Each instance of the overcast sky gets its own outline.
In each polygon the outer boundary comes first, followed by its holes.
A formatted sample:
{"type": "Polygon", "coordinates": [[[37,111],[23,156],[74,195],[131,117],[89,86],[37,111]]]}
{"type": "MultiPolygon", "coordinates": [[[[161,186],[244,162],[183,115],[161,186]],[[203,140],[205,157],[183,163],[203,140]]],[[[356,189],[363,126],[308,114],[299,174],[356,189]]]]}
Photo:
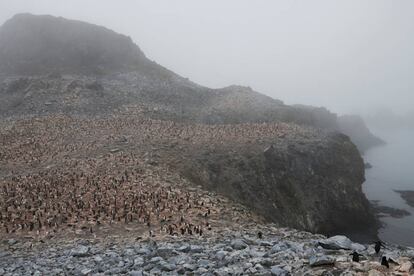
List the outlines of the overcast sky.
{"type": "Polygon", "coordinates": [[[200,84],[212,87],[221,87],[233,84],[250,86],[257,91],[283,100],[287,103],[299,103],[327,107],[338,113],[358,112],[363,113],[381,107],[389,107],[398,113],[414,110],[414,1],[410,0],[304,0],[300,1],[256,0],[92,0],[0,0],[0,25],[16,13],[28,12],[36,14],[48,14],[86,21],[104,26],[132,37],[150,59],[200,84]]]}

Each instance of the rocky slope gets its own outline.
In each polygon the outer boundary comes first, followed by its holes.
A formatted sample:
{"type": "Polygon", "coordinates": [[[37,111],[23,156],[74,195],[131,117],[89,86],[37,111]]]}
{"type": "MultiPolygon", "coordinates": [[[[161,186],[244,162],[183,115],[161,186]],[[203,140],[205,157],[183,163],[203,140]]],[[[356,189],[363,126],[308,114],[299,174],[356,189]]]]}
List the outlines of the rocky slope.
{"type": "Polygon", "coordinates": [[[94,216],[104,201],[113,209],[98,212],[107,224],[116,219],[130,219],[127,210],[148,222],[148,218],[134,206],[124,205],[110,196],[111,191],[124,196],[127,190],[114,188],[112,183],[127,183],[126,188],[133,189],[133,185],[122,174],[119,163],[130,168],[144,160],[177,173],[192,185],[198,185],[226,196],[251,208],[264,217],[281,225],[328,233],[347,232],[358,224],[372,236],[376,229],[375,219],[361,190],[361,186],[364,179],[362,159],[352,142],[344,135],[327,132],[336,126],[336,116],[324,109],[289,106],[244,87],[234,86],[216,90],[199,86],[148,60],[128,38],[94,25],[47,16],[19,15],[7,22],[0,29],[0,69],[1,75],[0,98],[1,127],[0,174],[2,181],[1,205],[6,215],[2,216],[3,231],[12,234],[16,231],[45,227],[44,215],[60,209],[55,199],[77,206],[48,218],[45,222],[51,226],[74,224],[91,220],[95,223],[102,221],[94,216]],[[54,191],[56,197],[49,198],[43,187],[54,189],[58,183],[70,192],[54,191]],[[39,190],[52,203],[43,206],[35,196],[39,190]],[[103,199],[92,196],[98,189],[93,183],[101,183],[103,199]],[[27,200],[40,204],[41,214],[32,213],[32,206],[27,200]],[[25,208],[19,208],[12,202],[26,202],[25,208]],[[79,197],[64,197],[77,192],[86,193],[79,197]],[[32,40],[35,46],[32,50],[25,48],[32,40]],[[119,151],[125,152],[125,156],[112,157],[119,151]],[[23,184],[32,185],[33,190],[26,190],[23,184]],[[110,171],[110,165],[120,171],[110,171]],[[22,47],[13,49],[14,43],[22,47]]]}
{"type": "MultiPolygon", "coordinates": [[[[24,188],[32,183],[42,183],[42,187],[53,188],[58,181],[63,191],[47,192],[67,204],[83,206],[92,199],[88,195],[79,202],[72,198],[63,198],[65,194],[77,193],[76,187],[81,187],[85,195],[99,193],[105,198],[110,198],[109,192],[114,192],[110,185],[113,177],[125,180],[123,173],[145,161],[156,166],[166,167],[188,180],[190,185],[200,185],[206,189],[226,196],[251,208],[268,220],[284,225],[316,232],[331,233],[348,233],[351,229],[365,232],[371,239],[375,237],[375,222],[368,203],[361,190],[364,173],[364,165],[356,148],[346,136],[282,123],[259,124],[218,125],[188,124],[149,119],[141,113],[121,113],[102,118],[80,118],[65,116],[51,116],[38,118],[3,121],[1,135],[2,148],[0,152],[1,173],[6,178],[1,182],[6,191],[0,195],[2,200],[0,204],[3,210],[12,209],[3,216],[13,217],[14,203],[38,201],[32,196],[45,192],[24,188]],[[97,191],[93,179],[100,183],[101,190],[97,191]],[[108,170],[112,166],[121,172],[108,170]],[[118,152],[125,152],[119,156],[118,152]]],[[[8,226],[8,232],[20,228],[18,219],[13,225],[3,219],[2,226],[8,226]]],[[[40,224],[30,214],[22,224],[40,224]]],[[[20,218],[33,207],[29,204],[18,212],[20,218]]],[[[42,202],[49,202],[46,194],[42,202]]],[[[49,209],[44,209],[43,213],[50,213],[49,209]]],[[[96,207],[106,201],[100,200],[96,207]]],[[[122,198],[120,189],[117,194],[122,198]]],[[[70,211],[70,216],[77,214],[70,211]]]]}
{"type": "MultiPolygon", "coordinates": [[[[0,92],[5,102],[0,105],[0,115],[44,113],[52,108],[45,108],[44,104],[50,105],[51,101],[41,97],[46,95],[60,102],[62,96],[55,95],[57,91],[65,93],[61,88],[68,88],[66,82],[60,83],[55,79],[61,74],[75,74],[72,78],[81,82],[70,85],[68,93],[72,94],[74,89],[79,99],[87,101],[87,108],[77,109],[70,104],[61,104],[58,110],[71,111],[102,111],[121,106],[126,103],[139,103],[157,105],[156,112],[152,112],[154,117],[208,123],[268,122],[275,121],[291,122],[334,130],[344,130],[355,142],[359,142],[361,134],[340,126],[336,115],[323,108],[300,106],[289,106],[246,87],[234,86],[215,90],[202,87],[178,75],[147,59],[137,45],[132,42],[130,38],[116,33],[105,28],[82,22],[47,16],[36,16],[28,14],[20,14],[7,21],[0,29],[0,82],[3,82],[0,92]],[[54,83],[37,78],[32,79],[33,75],[55,77],[54,83]],[[93,76],[94,80],[82,85],[85,75],[93,76]],[[90,85],[96,81],[109,85],[90,85]],[[2,76],[16,76],[2,81],[2,76]],[[100,108],[103,100],[107,108],[100,108]],[[23,74],[32,78],[20,78],[23,74]],[[128,73],[120,76],[119,72],[128,73]],[[120,101],[119,96],[125,97],[120,101]],[[107,91],[93,91],[110,89],[107,91]],[[31,106],[25,107],[28,102],[31,106]],[[114,91],[122,93],[117,95],[114,91]]],[[[365,139],[361,148],[376,144],[376,139],[364,131],[365,139]]]]}

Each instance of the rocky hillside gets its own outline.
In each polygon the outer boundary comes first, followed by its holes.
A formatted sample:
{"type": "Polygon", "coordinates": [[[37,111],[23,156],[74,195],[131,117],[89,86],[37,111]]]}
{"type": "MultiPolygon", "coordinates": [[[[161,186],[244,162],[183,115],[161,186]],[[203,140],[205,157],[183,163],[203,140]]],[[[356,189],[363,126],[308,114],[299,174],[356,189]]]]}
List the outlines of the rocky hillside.
{"type": "Polygon", "coordinates": [[[287,124],[194,125],[149,119],[139,113],[130,114],[121,113],[105,118],[80,118],[64,115],[15,120],[1,120],[0,128],[0,186],[0,275],[283,275],[410,275],[413,271],[414,249],[388,245],[377,255],[372,244],[357,244],[343,236],[326,237],[279,226],[292,223],[299,227],[341,227],[343,222],[352,225],[370,218],[364,206],[365,201],[350,177],[361,177],[362,169],[351,172],[356,176],[347,175],[348,162],[362,162],[346,158],[359,158],[357,151],[348,138],[287,124]],[[332,175],[317,175],[323,166],[332,169],[332,175]],[[381,256],[395,260],[387,267],[381,265],[381,256]],[[352,262],[352,252],[360,253],[360,262],[352,262]],[[344,158],[335,169],[336,154],[341,154],[344,158]],[[322,155],[328,160],[321,164],[312,163],[322,155]],[[219,194],[231,196],[227,191],[237,193],[233,201],[219,194]],[[265,223],[270,217],[281,221],[276,224],[265,223]],[[347,144],[345,148],[330,145],[339,142],[347,144]],[[307,170],[300,176],[298,169],[307,170]],[[236,204],[241,199],[245,205],[236,204]],[[260,210],[267,219],[259,215],[260,210]],[[350,152],[330,152],[337,150],[350,152]]]}
{"type": "Polygon", "coordinates": [[[38,202],[34,196],[43,187],[55,187],[62,180],[72,195],[74,186],[89,196],[78,198],[65,198],[62,191],[55,191],[56,198],[76,205],[78,210],[67,210],[63,218],[48,218],[58,224],[67,225],[69,218],[79,222],[78,216],[96,220],[96,206],[103,205],[103,199],[90,196],[98,192],[113,205],[113,209],[99,212],[108,222],[130,218],[125,210],[131,211],[133,216],[144,215],[132,206],[117,206],[121,203],[105,193],[113,191],[112,182],[125,181],[125,175],[118,171],[115,178],[107,176],[111,168],[102,165],[116,152],[121,151],[127,154],[122,159],[129,168],[143,160],[177,173],[192,185],[200,185],[205,189],[216,192],[251,208],[268,220],[287,226],[327,233],[348,232],[357,225],[371,237],[375,235],[377,225],[361,188],[364,179],[363,162],[353,143],[343,135],[328,132],[337,129],[336,116],[325,109],[319,109],[300,106],[289,106],[245,87],[233,86],[222,89],[211,89],[200,86],[148,60],[129,38],[95,25],[48,16],[17,15],[0,28],[0,98],[1,130],[0,173],[7,193],[0,194],[8,218],[15,216],[19,219],[3,219],[4,232],[12,233],[24,229],[44,228],[45,222],[34,219],[44,216],[31,213],[32,204],[25,206],[26,210],[16,210],[12,202],[27,202],[27,198],[38,202]],[[107,183],[104,190],[98,190],[92,183],[107,183]],[[88,215],[80,215],[85,205],[92,209],[88,215]],[[25,189],[22,183],[34,185],[34,192],[25,189]],[[77,175],[84,168],[91,170],[77,175]]]}
{"type": "MultiPolygon", "coordinates": [[[[324,132],[283,123],[222,125],[188,124],[149,119],[142,113],[120,113],[102,118],[82,118],[66,116],[50,116],[38,118],[3,121],[0,134],[3,146],[0,152],[0,174],[5,177],[0,183],[6,192],[0,195],[0,206],[2,210],[12,210],[5,217],[14,216],[14,204],[21,202],[37,202],[35,195],[45,193],[37,185],[48,191],[39,204],[54,206],[52,202],[66,202],[67,206],[78,205],[62,219],[51,215],[50,219],[64,225],[74,220],[83,225],[76,217],[77,212],[82,212],[83,206],[91,204],[91,194],[99,194],[104,198],[111,198],[112,191],[120,196],[118,203],[124,200],[122,194],[132,187],[132,177],[124,179],[128,175],[133,175],[137,168],[142,178],[143,171],[138,168],[142,162],[174,172],[188,181],[188,185],[199,186],[227,197],[250,208],[267,220],[286,226],[322,233],[343,233],[354,234],[352,230],[366,234],[365,241],[376,237],[376,222],[361,188],[364,177],[364,164],[356,148],[346,136],[324,132]],[[120,178],[126,187],[114,192],[110,184],[120,178]],[[77,187],[81,187],[82,200],[66,198],[65,194],[77,194],[77,187]],[[55,183],[59,183],[60,190],[54,192],[55,183]],[[94,183],[100,183],[100,190],[96,190],[94,183]],[[28,189],[31,184],[34,190],[28,189]]],[[[31,214],[32,203],[17,212],[26,219],[20,219],[11,224],[6,220],[0,222],[7,233],[22,230],[20,224],[26,224],[23,230],[45,222],[34,221],[31,214]]],[[[96,208],[104,203],[103,199],[92,204],[96,208]]],[[[164,178],[169,178],[165,170],[157,174],[164,178]]],[[[107,211],[100,220],[105,221],[110,217],[107,211]]],[[[88,221],[98,218],[82,216],[88,221]]],[[[46,207],[44,214],[51,212],[46,207]]]]}
{"type": "Polygon", "coordinates": [[[137,45],[132,42],[130,38],[101,27],[87,23],[48,16],[36,16],[28,14],[20,14],[7,21],[0,29],[0,90],[2,101],[0,108],[0,115],[40,114],[57,111],[72,112],[76,114],[80,112],[95,113],[107,112],[126,104],[140,104],[149,107],[149,112],[155,118],[185,120],[212,124],[229,123],[283,121],[340,131],[344,130],[356,143],[360,142],[359,136],[365,135],[364,143],[360,148],[376,144],[376,139],[365,132],[356,134],[350,129],[340,128],[336,115],[323,108],[286,105],[282,102],[260,94],[247,87],[233,86],[221,89],[211,89],[200,86],[178,75],[147,59],[137,45]],[[76,103],[64,101],[67,97],[73,98],[76,94],[76,103]],[[62,74],[65,78],[60,80],[62,74]]]}

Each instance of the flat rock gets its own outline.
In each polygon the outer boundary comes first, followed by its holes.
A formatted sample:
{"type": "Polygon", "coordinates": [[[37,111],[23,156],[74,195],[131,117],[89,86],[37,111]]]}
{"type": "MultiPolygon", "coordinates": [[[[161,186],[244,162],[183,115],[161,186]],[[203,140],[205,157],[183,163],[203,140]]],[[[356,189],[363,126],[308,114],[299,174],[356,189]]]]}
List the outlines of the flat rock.
{"type": "Polygon", "coordinates": [[[248,246],[244,241],[240,239],[235,239],[237,240],[233,240],[231,243],[232,248],[236,250],[242,250],[248,247],[248,246]]]}
{"type": "Polygon", "coordinates": [[[313,257],[311,257],[309,261],[310,266],[315,267],[319,266],[332,265],[335,263],[335,260],[330,257],[326,256],[318,256],[320,257],[315,256],[313,257]]]}
{"type": "Polygon", "coordinates": [[[363,245],[357,243],[353,243],[350,239],[345,236],[339,235],[337,235],[324,240],[319,241],[319,245],[325,249],[336,250],[340,250],[342,249],[347,250],[362,251],[366,249],[363,245]]]}
{"type": "Polygon", "coordinates": [[[273,266],[271,269],[271,275],[278,276],[286,276],[290,274],[285,270],[281,268],[278,266],[273,266]]]}
{"type": "Polygon", "coordinates": [[[72,249],[71,254],[72,256],[77,257],[85,257],[89,255],[89,247],[85,246],[81,245],[83,246],[80,246],[74,249],[72,249]]]}
{"type": "Polygon", "coordinates": [[[81,272],[82,275],[89,275],[92,271],[92,269],[83,269],[81,272]]]}
{"type": "Polygon", "coordinates": [[[407,273],[411,271],[413,267],[413,264],[409,261],[402,263],[398,270],[400,272],[405,272],[407,273]]]}

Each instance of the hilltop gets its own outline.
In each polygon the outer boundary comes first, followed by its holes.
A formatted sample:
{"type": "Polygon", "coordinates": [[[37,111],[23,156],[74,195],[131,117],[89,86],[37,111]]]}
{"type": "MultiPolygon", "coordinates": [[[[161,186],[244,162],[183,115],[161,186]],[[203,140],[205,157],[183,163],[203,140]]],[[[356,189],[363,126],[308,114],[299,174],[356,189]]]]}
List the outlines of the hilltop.
{"type": "Polygon", "coordinates": [[[7,21],[0,29],[0,92],[3,100],[0,106],[0,115],[7,116],[61,112],[77,114],[84,113],[92,114],[110,112],[127,104],[139,104],[148,109],[148,114],[155,118],[182,121],[189,121],[212,124],[281,121],[323,128],[333,131],[340,131],[350,136],[361,150],[377,145],[377,139],[365,130],[356,132],[351,128],[342,128],[337,115],[325,109],[298,105],[294,106],[285,105],[282,101],[274,99],[254,91],[250,87],[232,86],[221,89],[212,89],[198,85],[149,60],[136,44],[128,37],[102,27],[83,22],[45,15],[19,14],[7,21]],[[67,103],[68,98],[74,99],[67,103]],[[357,144],[363,140],[363,145],[357,144]]]}

